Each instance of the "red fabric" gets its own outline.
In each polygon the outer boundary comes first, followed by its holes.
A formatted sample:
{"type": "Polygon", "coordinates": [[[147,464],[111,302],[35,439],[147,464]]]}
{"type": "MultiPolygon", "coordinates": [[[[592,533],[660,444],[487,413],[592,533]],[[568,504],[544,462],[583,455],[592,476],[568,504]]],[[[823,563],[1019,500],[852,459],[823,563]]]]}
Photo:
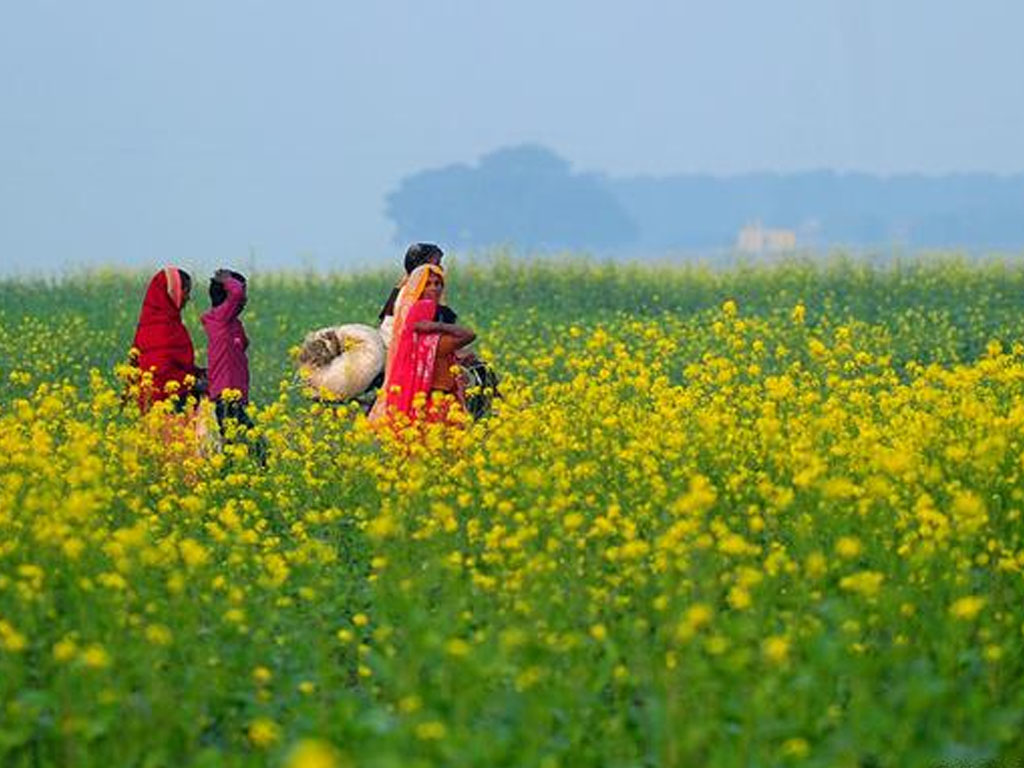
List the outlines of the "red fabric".
{"type": "Polygon", "coordinates": [[[420,393],[429,398],[434,378],[434,367],[439,339],[439,333],[422,334],[415,331],[415,325],[421,321],[433,321],[438,303],[428,299],[420,299],[410,308],[403,324],[399,338],[392,342],[396,347],[385,387],[387,408],[389,412],[400,411],[412,420],[416,418],[413,407],[414,398],[420,393]]]}
{"type": "Polygon", "coordinates": [[[194,362],[194,350],[190,336],[181,319],[181,306],[175,304],[170,295],[165,271],[161,271],[151,279],[143,303],[133,343],[139,354],[137,363],[142,372],[152,371],[153,380],[152,391],[140,392],[139,403],[144,411],[151,403],[166,399],[165,387],[168,382],[176,381],[180,383],[179,396],[185,397],[188,393],[184,385],[184,378],[189,375],[195,376],[197,372],[194,362]]]}
{"type": "Polygon", "coordinates": [[[223,281],[227,296],[223,302],[202,315],[201,320],[208,338],[207,358],[208,362],[209,397],[214,400],[226,389],[241,390],[243,402],[248,402],[249,384],[249,366],[246,352],[249,342],[239,315],[246,297],[244,284],[233,278],[228,278],[223,281]]]}

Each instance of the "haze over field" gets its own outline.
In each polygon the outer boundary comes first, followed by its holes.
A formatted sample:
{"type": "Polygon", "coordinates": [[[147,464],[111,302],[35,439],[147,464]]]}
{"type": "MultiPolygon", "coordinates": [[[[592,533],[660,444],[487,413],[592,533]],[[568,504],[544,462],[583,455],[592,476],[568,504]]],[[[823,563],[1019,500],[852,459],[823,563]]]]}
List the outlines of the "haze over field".
{"type": "Polygon", "coordinates": [[[455,164],[414,174],[387,196],[387,214],[396,224],[399,241],[416,240],[424,230],[448,245],[481,251],[510,243],[523,252],[582,251],[603,255],[668,257],[694,253],[715,258],[735,249],[742,253],[778,253],[835,247],[903,252],[924,248],[964,248],[974,252],[1024,248],[1024,174],[875,175],[821,171],[781,174],[760,172],[725,177],[696,174],[621,177],[576,172],[565,159],[541,146],[523,145],[488,153],[475,165],[455,164]]]}
{"type": "MultiPolygon", "coordinates": [[[[498,148],[530,143],[546,146],[569,162],[573,172],[626,179],[820,170],[877,174],[979,172],[1014,174],[1024,171],[1024,108],[1019,81],[1024,51],[1018,40],[1024,8],[1007,0],[954,4],[791,0],[710,4],[582,2],[545,3],[529,0],[503,7],[460,2],[341,5],[322,0],[295,3],[186,0],[166,7],[116,0],[77,4],[48,1],[0,8],[0,273],[48,270],[83,264],[147,265],[171,260],[197,266],[227,261],[241,265],[343,267],[392,263],[408,233],[386,217],[386,198],[418,171],[474,163],[498,148]]],[[[416,238],[439,237],[428,220],[416,238]]]]}

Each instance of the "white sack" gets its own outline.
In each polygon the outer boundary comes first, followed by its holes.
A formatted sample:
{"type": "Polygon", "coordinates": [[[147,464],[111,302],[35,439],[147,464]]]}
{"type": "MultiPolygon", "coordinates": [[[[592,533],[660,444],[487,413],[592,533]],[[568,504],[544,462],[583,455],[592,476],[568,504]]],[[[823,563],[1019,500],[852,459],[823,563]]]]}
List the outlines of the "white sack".
{"type": "Polygon", "coordinates": [[[300,354],[301,371],[308,384],[317,391],[325,390],[339,399],[349,399],[365,391],[377,375],[384,370],[386,358],[385,346],[378,329],[362,324],[347,324],[319,329],[308,334],[304,340],[300,354]]]}

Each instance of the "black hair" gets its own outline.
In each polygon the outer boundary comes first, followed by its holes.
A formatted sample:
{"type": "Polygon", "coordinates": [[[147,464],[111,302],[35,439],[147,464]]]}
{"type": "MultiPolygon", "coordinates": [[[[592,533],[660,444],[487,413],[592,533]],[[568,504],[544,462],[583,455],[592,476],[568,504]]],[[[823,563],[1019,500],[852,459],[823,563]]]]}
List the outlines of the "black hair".
{"type": "Polygon", "coordinates": [[[189,293],[192,285],[192,279],[190,273],[181,268],[177,268],[181,283],[183,293],[189,293]]]}
{"type": "MultiPolygon", "coordinates": [[[[227,290],[220,281],[215,278],[211,278],[209,288],[209,293],[212,307],[217,307],[227,299],[227,290]]],[[[240,273],[230,270],[226,270],[230,276],[244,285],[246,284],[246,278],[240,273]]]]}
{"type": "Polygon", "coordinates": [[[405,254],[404,260],[405,272],[410,273],[418,267],[431,262],[435,257],[438,261],[443,257],[444,253],[440,247],[432,243],[415,243],[408,248],[405,254]]]}

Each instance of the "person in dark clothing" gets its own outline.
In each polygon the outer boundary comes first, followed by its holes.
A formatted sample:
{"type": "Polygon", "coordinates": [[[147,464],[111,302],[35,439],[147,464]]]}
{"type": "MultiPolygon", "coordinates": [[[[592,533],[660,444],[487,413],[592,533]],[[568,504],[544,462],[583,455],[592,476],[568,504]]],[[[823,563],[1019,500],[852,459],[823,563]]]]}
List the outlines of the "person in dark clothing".
{"type": "MultiPolygon", "coordinates": [[[[384,340],[385,346],[389,346],[391,341],[395,302],[401,289],[412,272],[417,268],[425,264],[440,266],[444,255],[440,247],[432,243],[415,243],[407,249],[404,259],[405,275],[392,290],[378,316],[381,334],[384,340]]],[[[455,324],[459,316],[450,307],[443,305],[438,305],[435,321],[450,324],[455,324]]]]}

